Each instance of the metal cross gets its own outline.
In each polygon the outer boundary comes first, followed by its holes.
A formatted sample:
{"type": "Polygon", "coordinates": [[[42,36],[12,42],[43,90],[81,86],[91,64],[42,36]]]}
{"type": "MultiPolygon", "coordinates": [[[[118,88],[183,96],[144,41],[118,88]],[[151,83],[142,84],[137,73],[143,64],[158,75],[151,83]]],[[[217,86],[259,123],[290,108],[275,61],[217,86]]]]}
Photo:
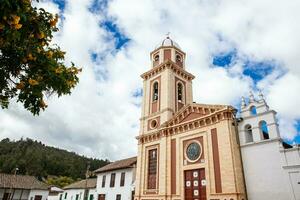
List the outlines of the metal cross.
{"type": "Polygon", "coordinates": [[[169,38],[170,32],[167,32],[166,37],[169,38]]]}

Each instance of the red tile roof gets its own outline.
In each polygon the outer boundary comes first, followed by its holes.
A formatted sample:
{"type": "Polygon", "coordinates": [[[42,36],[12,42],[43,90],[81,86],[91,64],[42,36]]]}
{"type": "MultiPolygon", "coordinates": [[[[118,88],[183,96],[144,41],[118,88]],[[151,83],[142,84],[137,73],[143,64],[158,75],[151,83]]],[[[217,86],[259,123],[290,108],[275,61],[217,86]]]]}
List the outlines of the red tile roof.
{"type": "Polygon", "coordinates": [[[97,180],[96,178],[89,178],[91,179],[83,180],[79,181],[66,186],[63,189],[67,190],[65,189],[81,189],[90,188],[88,189],[96,188],[96,184],[97,180]]]}
{"type": "Polygon", "coordinates": [[[0,173],[0,188],[7,188],[26,189],[31,189],[48,190],[49,186],[46,184],[36,179],[35,177],[26,175],[16,175],[0,173]]]}
{"type": "Polygon", "coordinates": [[[134,167],[135,164],[136,166],[137,158],[138,157],[132,157],[130,158],[129,158],[121,160],[116,161],[109,164],[105,166],[94,171],[96,173],[98,173],[110,171],[119,169],[130,168],[134,167]]]}

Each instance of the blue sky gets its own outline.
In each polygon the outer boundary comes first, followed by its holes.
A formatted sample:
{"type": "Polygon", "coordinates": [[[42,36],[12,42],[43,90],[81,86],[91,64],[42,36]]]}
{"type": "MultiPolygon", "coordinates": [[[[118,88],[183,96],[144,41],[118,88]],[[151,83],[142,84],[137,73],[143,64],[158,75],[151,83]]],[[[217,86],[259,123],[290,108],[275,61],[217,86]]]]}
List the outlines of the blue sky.
{"type": "MultiPolygon", "coordinates": [[[[249,59],[239,59],[237,54],[238,54],[236,49],[224,53],[220,53],[212,56],[212,64],[216,67],[229,68],[237,61],[235,60],[243,61],[241,65],[243,70],[242,73],[243,75],[247,76],[252,79],[253,83],[254,83],[252,88],[253,90],[257,90],[258,89],[257,84],[267,76],[271,74],[275,69],[276,67],[278,68],[277,64],[273,61],[252,61],[249,59]]],[[[300,144],[300,135],[298,134],[294,139],[290,140],[284,140],[288,143],[291,144],[296,143],[300,144]]],[[[300,132],[300,120],[296,120],[295,126],[297,131],[300,132]]],[[[241,105],[236,105],[234,106],[238,107],[241,105]]],[[[281,75],[285,74],[284,73],[283,71],[281,75]]]]}

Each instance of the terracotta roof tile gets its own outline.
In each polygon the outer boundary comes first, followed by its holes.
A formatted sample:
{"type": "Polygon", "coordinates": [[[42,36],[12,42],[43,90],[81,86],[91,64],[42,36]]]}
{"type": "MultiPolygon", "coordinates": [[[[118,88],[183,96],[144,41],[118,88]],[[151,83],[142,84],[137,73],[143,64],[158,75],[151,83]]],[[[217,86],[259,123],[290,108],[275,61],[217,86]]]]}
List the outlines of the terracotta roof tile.
{"type": "Polygon", "coordinates": [[[71,184],[64,187],[63,189],[77,189],[92,188],[96,188],[96,186],[97,178],[89,178],[91,179],[83,180],[79,181],[71,184]]]}
{"type": "Polygon", "coordinates": [[[120,169],[128,168],[132,168],[133,166],[134,165],[135,165],[137,161],[137,157],[132,157],[130,158],[129,158],[121,160],[116,161],[109,164],[103,167],[96,170],[95,169],[95,173],[99,173],[109,171],[120,169]]]}
{"type": "Polygon", "coordinates": [[[35,189],[48,190],[49,186],[46,184],[36,179],[35,177],[26,175],[16,175],[0,173],[0,188],[9,188],[28,189],[35,189]]]}

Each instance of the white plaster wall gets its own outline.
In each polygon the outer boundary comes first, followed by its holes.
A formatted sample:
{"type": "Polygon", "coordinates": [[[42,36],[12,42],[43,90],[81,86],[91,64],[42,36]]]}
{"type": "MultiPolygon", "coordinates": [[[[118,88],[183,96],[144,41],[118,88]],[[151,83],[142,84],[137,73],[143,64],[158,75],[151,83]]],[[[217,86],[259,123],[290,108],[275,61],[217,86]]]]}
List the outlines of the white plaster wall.
{"type": "Polygon", "coordinates": [[[36,195],[40,195],[42,196],[42,200],[47,200],[48,198],[49,191],[47,190],[31,190],[29,194],[29,198],[27,199],[32,200],[34,200],[34,198],[36,195]]]}
{"type": "Polygon", "coordinates": [[[283,170],[279,150],[280,144],[280,140],[275,140],[271,141],[269,140],[258,143],[246,145],[241,147],[242,158],[243,162],[244,172],[245,179],[248,197],[248,200],[291,200],[293,199],[289,181],[283,170]]]}
{"type": "MultiPolygon", "coordinates": [[[[84,193],[85,189],[66,189],[68,190],[64,190],[63,194],[61,195],[63,195],[61,200],[76,200],[76,196],[78,193],[79,197],[78,200],[84,200],[84,193]],[[66,199],[65,196],[66,192],[67,194],[66,199]]],[[[89,189],[88,192],[88,200],[90,200],[90,194],[93,194],[94,196],[94,200],[97,200],[96,188],[94,189],[89,189]]]]}
{"type": "Polygon", "coordinates": [[[295,148],[285,149],[280,151],[282,155],[282,162],[284,166],[295,166],[299,165],[300,167],[300,147],[293,147],[295,148]]]}
{"type": "Polygon", "coordinates": [[[281,161],[283,169],[285,174],[289,179],[290,185],[293,195],[294,199],[299,200],[300,200],[300,153],[300,147],[292,147],[294,148],[286,149],[282,149],[280,150],[281,156],[281,161]]]}
{"type": "Polygon", "coordinates": [[[90,200],[90,195],[93,195],[93,200],[98,200],[97,195],[97,189],[95,188],[93,189],[89,189],[88,194],[88,200],[90,200]]]}
{"type": "Polygon", "coordinates": [[[84,196],[84,189],[66,189],[68,190],[64,190],[62,198],[62,200],[75,200],[76,198],[77,193],[79,196],[78,200],[83,200],[84,196]]]}
{"type": "Polygon", "coordinates": [[[63,195],[63,191],[58,193],[53,194],[49,193],[48,198],[48,200],[60,200],[60,196],[63,195]]]}
{"type": "Polygon", "coordinates": [[[60,193],[56,195],[50,195],[48,196],[48,200],[59,200],[60,199],[60,195],[63,193],[60,193]]]}
{"type": "Polygon", "coordinates": [[[136,168],[130,168],[126,169],[116,170],[113,171],[101,173],[97,175],[97,195],[101,194],[105,194],[106,198],[104,199],[109,200],[115,200],[117,194],[121,194],[121,199],[124,200],[131,200],[132,194],[132,192],[134,188],[134,169],[136,168]],[[116,173],[115,183],[115,187],[110,187],[110,181],[111,173],[116,173]],[[123,187],[120,187],[120,183],[121,173],[125,171],[125,183],[123,187]],[[103,175],[106,175],[105,187],[103,189],[102,186],[102,179],[103,175]]]}
{"type": "Polygon", "coordinates": [[[18,189],[17,190],[11,189],[12,190],[8,189],[5,189],[5,190],[1,188],[0,191],[0,199],[2,199],[5,191],[5,193],[14,193],[13,200],[19,200],[20,198],[21,197],[21,199],[24,200],[28,200],[29,198],[29,196],[30,190],[23,190],[23,194],[22,191],[18,189]],[[21,192],[22,194],[22,198],[21,196],[21,192]]]}

